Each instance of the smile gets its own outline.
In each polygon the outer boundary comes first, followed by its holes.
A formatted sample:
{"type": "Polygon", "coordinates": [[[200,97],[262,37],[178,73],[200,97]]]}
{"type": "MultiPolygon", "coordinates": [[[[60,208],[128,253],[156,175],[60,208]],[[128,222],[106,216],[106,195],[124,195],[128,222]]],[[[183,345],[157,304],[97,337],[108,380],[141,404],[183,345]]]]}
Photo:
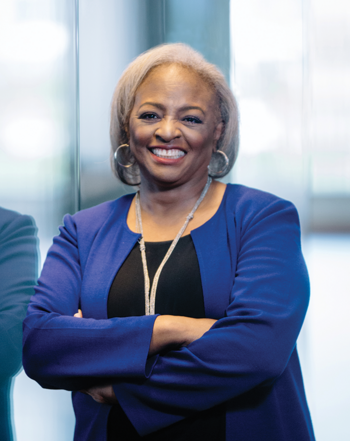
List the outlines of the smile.
{"type": "Polygon", "coordinates": [[[184,156],[185,154],[186,153],[181,150],[177,149],[167,149],[155,148],[150,151],[156,156],[161,158],[170,159],[177,159],[184,156]]]}

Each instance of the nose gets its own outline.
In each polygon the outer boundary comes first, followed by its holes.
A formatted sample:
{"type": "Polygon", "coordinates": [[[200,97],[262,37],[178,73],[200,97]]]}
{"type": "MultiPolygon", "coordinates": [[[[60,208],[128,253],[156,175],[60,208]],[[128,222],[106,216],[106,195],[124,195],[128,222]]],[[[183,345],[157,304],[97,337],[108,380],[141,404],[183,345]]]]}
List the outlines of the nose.
{"type": "Polygon", "coordinates": [[[181,133],[177,126],[175,121],[169,118],[165,119],[165,117],[160,123],[160,124],[155,132],[155,135],[157,139],[163,142],[168,143],[172,141],[172,140],[180,137],[181,133]]]}

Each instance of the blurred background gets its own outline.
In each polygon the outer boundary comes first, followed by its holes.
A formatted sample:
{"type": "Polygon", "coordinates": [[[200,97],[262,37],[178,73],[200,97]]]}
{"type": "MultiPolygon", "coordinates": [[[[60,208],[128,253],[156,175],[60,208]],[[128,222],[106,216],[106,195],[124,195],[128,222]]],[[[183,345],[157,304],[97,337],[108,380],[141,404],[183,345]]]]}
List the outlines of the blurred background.
{"type": "MultiPolygon", "coordinates": [[[[297,207],[301,218],[304,253],[311,277],[312,295],[308,315],[298,342],[308,400],[318,441],[350,440],[350,427],[347,421],[350,409],[350,321],[347,316],[350,305],[348,274],[350,269],[350,11],[347,0],[79,0],[0,0],[0,206],[33,216],[37,224],[42,262],[65,213],[72,213],[134,190],[116,181],[109,167],[109,116],[111,96],[118,79],[129,62],[146,49],[164,42],[185,42],[202,52],[207,59],[219,66],[238,98],[241,116],[241,146],[238,160],[232,172],[224,181],[256,187],[292,201],[297,207]]],[[[17,441],[67,441],[73,439],[74,417],[68,391],[44,391],[22,372],[13,380],[12,421],[17,441]]]]}

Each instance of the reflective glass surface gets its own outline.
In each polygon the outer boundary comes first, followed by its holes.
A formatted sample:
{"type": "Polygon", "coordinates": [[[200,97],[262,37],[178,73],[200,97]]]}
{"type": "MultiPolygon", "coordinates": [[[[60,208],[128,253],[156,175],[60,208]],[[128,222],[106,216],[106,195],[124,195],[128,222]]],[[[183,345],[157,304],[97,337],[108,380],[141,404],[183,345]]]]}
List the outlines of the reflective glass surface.
{"type": "Polygon", "coordinates": [[[57,394],[43,389],[20,372],[13,385],[13,375],[20,369],[21,339],[21,322],[25,313],[25,306],[33,292],[26,285],[32,286],[41,266],[39,254],[43,261],[64,214],[77,209],[76,150],[76,103],[74,49],[74,2],[50,0],[5,0],[0,3],[0,204],[0,253],[1,293],[0,326],[1,366],[9,366],[5,375],[12,378],[12,387],[6,391],[6,402],[1,409],[1,415],[7,418],[8,428],[14,420],[15,426],[11,434],[2,424],[0,438],[5,441],[13,438],[19,440],[70,439],[74,422],[69,393],[61,391],[57,394]]]}

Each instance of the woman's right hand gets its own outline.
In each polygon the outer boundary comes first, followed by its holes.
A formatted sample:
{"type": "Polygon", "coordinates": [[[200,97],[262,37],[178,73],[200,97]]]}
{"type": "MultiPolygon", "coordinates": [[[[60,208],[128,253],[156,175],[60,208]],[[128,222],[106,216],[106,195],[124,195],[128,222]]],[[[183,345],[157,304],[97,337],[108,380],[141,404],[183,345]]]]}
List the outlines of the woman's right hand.
{"type": "Polygon", "coordinates": [[[202,319],[196,319],[187,317],[166,315],[160,315],[155,320],[151,342],[149,352],[149,356],[156,354],[167,349],[172,349],[177,347],[186,346],[195,340],[199,339],[206,332],[212,327],[216,320],[204,318],[202,319]]]}

